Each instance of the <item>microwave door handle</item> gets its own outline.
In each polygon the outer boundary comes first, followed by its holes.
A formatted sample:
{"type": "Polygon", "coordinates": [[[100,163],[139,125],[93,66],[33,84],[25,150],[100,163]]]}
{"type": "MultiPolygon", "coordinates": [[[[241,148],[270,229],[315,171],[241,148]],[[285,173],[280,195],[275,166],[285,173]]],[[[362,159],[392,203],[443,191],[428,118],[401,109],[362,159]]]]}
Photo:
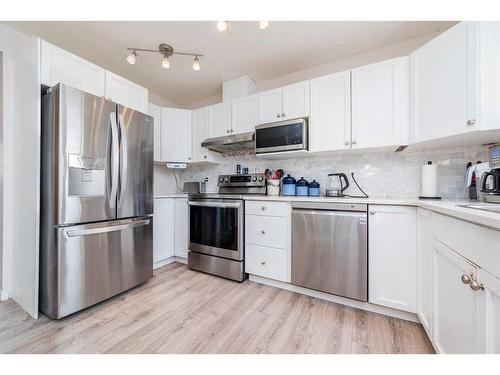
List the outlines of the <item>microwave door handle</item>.
{"type": "Polygon", "coordinates": [[[188,201],[188,205],[191,206],[209,207],[218,208],[239,208],[241,207],[241,203],[237,203],[219,202],[206,202],[188,201]]]}
{"type": "Polygon", "coordinates": [[[110,117],[111,135],[111,187],[110,191],[109,200],[110,207],[114,208],[116,203],[118,185],[118,181],[119,175],[118,176],[119,166],[119,157],[118,153],[119,149],[118,129],[115,112],[111,112],[109,116],[110,117]]]}

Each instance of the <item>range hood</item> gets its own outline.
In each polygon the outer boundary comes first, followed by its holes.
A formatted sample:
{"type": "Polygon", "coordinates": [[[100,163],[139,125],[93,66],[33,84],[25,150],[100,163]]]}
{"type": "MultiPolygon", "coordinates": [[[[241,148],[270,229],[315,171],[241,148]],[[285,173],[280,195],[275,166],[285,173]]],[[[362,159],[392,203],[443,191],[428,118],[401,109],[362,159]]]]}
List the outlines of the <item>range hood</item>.
{"type": "Polygon", "coordinates": [[[225,136],[206,139],[206,140],[202,142],[201,146],[209,149],[210,150],[222,153],[227,152],[236,151],[240,151],[255,150],[255,137],[254,132],[247,132],[249,133],[244,133],[225,136]]]}

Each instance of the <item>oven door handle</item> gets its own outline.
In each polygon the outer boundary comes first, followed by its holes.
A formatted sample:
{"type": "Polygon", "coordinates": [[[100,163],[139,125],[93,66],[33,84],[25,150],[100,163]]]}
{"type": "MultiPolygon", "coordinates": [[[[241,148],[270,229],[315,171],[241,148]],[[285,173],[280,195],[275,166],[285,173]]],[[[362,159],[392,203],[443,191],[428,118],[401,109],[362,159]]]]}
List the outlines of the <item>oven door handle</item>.
{"type": "Polygon", "coordinates": [[[211,207],[216,208],[239,208],[241,207],[241,203],[218,202],[204,202],[192,201],[188,201],[188,205],[191,206],[211,207]]]}

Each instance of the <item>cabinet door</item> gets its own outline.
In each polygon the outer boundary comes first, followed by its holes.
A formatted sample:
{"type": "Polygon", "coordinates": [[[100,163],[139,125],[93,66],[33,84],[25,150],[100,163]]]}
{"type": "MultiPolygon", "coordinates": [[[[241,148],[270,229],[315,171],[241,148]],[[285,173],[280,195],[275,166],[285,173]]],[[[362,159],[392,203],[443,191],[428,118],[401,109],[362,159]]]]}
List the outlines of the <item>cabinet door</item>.
{"type": "Polygon", "coordinates": [[[161,108],[161,157],[162,161],[175,162],[182,162],[187,163],[191,161],[191,111],[171,108],[161,108]]]}
{"type": "Polygon", "coordinates": [[[274,122],[281,120],[282,112],[282,89],[278,88],[257,94],[258,108],[258,123],[260,124],[274,122]]]}
{"type": "Polygon", "coordinates": [[[174,256],[174,198],[159,198],[154,200],[153,241],[153,262],[157,263],[174,256]]]}
{"type": "Polygon", "coordinates": [[[56,86],[59,82],[97,96],[104,96],[105,90],[105,70],[102,68],[45,41],[41,39],[41,83],[48,86],[56,86]]]}
{"type": "Polygon", "coordinates": [[[209,125],[209,117],[208,108],[205,107],[192,111],[192,140],[193,138],[192,153],[193,161],[198,162],[202,161],[208,158],[208,150],[200,145],[201,143],[209,137],[210,130],[209,125]]]}
{"type": "Polygon", "coordinates": [[[188,235],[188,208],[187,199],[183,198],[175,198],[175,236],[174,234],[175,241],[175,256],[183,258],[187,258],[188,244],[189,244],[188,235]]]}
{"type": "Polygon", "coordinates": [[[413,116],[413,141],[417,142],[464,133],[478,128],[478,123],[470,120],[477,120],[477,96],[476,55],[475,50],[476,46],[475,37],[477,31],[475,23],[461,22],[417,50],[412,55],[412,91],[414,111],[413,116]]]}
{"type": "Polygon", "coordinates": [[[484,326],[486,334],[486,353],[500,354],[500,279],[480,269],[478,271],[478,282],[483,284],[485,289],[484,291],[486,300],[486,310],[484,326]]]}
{"type": "Polygon", "coordinates": [[[472,354],[484,352],[484,327],[480,327],[484,321],[485,308],[484,291],[473,291],[470,286],[462,282],[462,275],[476,275],[476,267],[470,263],[453,250],[434,240],[433,242],[435,295],[434,300],[434,344],[439,353],[454,354],[472,354]]]}
{"type": "Polygon", "coordinates": [[[309,123],[310,145],[310,151],[324,151],[344,149],[350,149],[350,72],[341,72],[343,73],[334,74],[311,80],[311,114],[309,123]]]}
{"type": "Polygon", "coordinates": [[[432,323],[433,301],[433,270],[432,229],[432,212],[418,207],[417,212],[417,313],[421,322],[429,337],[432,341],[432,323]]]}
{"type": "Polygon", "coordinates": [[[308,117],[310,113],[310,81],[305,81],[283,87],[282,92],[282,100],[283,104],[282,119],[291,119],[303,117],[308,117]]]}
{"type": "Polygon", "coordinates": [[[416,312],[416,211],[415,207],[393,206],[377,206],[369,205],[369,302],[409,312],[416,312]]]}
{"type": "Polygon", "coordinates": [[[161,158],[161,108],[149,102],[149,115],[153,117],[154,121],[154,161],[162,161],[161,158]]]}
{"type": "Polygon", "coordinates": [[[365,66],[352,70],[352,148],[365,148],[404,145],[409,143],[409,74],[408,57],[403,57],[365,66]]]}
{"type": "Polygon", "coordinates": [[[144,113],[148,113],[148,90],[118,75],[108,71],[106,71],[106,76],[105,97],[124,106],[144,113]]]}
{"type": "Polygon", "coordinates": [[[223,136],[231,134],[231,106],[230,102],[224,102],[208,107],[209,113],[210,138],[223,136]]]}
{"type": "Polygon", "coordinates": [[[241,98],[232,100],[232,129],[234,133],[240,133],[251,132],[255,130],[255,126],[257,123],[257,95],[252,95],[245,97],[241,98]]]}

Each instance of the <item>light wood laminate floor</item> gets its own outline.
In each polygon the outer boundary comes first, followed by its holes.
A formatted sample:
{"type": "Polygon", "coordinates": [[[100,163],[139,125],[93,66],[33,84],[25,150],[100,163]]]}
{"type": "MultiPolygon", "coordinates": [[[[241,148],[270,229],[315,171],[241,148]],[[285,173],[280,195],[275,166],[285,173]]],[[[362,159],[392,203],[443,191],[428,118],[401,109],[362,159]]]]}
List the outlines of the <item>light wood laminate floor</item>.
{"type": "Polygon", "coordinates": [[[52,321],[43,315],[37,320],[33,320],[12,301],[0,302],[0,352],[6,353],[432,353],[433,349],[421,326],[414,323],[367,312],[283,290],[247,281],[241,284],[190,270],[185,265],[174,263],[155,271],[154,278],[145,284],[109,300],[59,321],[52,321]]]}

